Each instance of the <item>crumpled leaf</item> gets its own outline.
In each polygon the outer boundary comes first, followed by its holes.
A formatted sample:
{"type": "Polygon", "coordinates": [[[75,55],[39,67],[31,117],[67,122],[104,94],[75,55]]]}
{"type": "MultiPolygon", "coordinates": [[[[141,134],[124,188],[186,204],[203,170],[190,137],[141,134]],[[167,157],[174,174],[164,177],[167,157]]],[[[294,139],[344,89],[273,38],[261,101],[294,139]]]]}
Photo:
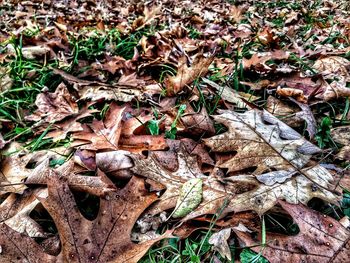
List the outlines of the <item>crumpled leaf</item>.
{"type": "Polygon", "coordinates": [[[176,206],[172,215],[173,218],[178,218],[183,217],[190,213],[193,210],[198,207],[202,199],[202,180],[198,178],[194,178],[189,180],[183,184],[178,198],[176,206]]]}
{"type": "Polygon", "coordinates": [[[199,56],[195,59],[190,67],[187,66],[187,58],[188,57],[184,56],[179,59],[178,70],[176,76],[171,76],[167,78],[164,82],[166,87],[168,96],[172,96],[182,91],[185,86],[190,84],[196,79],[204,75],[208,72],[208,68],[213,60],[212,56],[207,58],[203,56],[199,56]]]}
{"type": "Polygon", "coordinates": [[[277,262],[322,262],[345,262],[349,259],[350,232],[334,219],[313,210],[303,205],[294,205],[279,201],[284,210],[288,212],[299,226],[300,232],[294,236],[287,236],[282,234],[272,233],[266,233],[266,245],[263,250],[256,244],[261,244],[261,239],[255,239],[248,233],[234,230],[243,246],[248,246],[257,253],[261,253],[265,257],[272,263],[277,262]]]}
{"type": "Polygon", "coordinates": [[[42,93],[38,94],[35,103],[38,108],[32,115],[26,116],[26,120],[33,121],[38,121],[42,119],[46,122],[50,123],[53,122],[60,121],[67,117],[78,113],[79,109],[77,103],[72,97],[64,83],[62,82],[56,89],[55,93],[48,93],[50,92],[42,93]]]}
{"type": "Polygon", "coordinates": [[[291,128],[266,111],[261,112],[256,110],[251,110],[242,114],[231,111],[219,111],[220,115],[214,116],[214,120],[228,126],[228,131],[224,133],[204,140],[206,144],[214,151],[219,152],[226,152],[235,151],[238,153],[230,159],[219,165],[222,168],[227,168],[229,172],[234,172],[243,170],[248,168],[255,167],[254,174],[259,174],[272,170],[276,170],[295,171],[304,167],[313,154],[320,152],[319,148],[307,141],[299,134],[291,128]]]}
{"type": "Polygon", "coordinates": [[[108,198],[101,199],[100,204],[100,210],[96,219],[92,221],[85,219],[80,213],[68,185],[53,174],[48,183],[48,188],[49,194],[47,198],[38,198],[53,218],[59,232],[62,245],[62,252],[57,256],[52,256],[45,253],[42,248],[34,240],[27,236],[14,231],[4,224],[0,224],[0,244],[2,248],[1,257],[7,262],[11,262],[14,258],[18,261],[25,260],[33,262],[37,262],[38,257],[42,262],[136,262],[146,253],[150,246],[159,240],[171,236],[171,230],[155,239],[138,244],[134,243],[130,240],[131,231],[137,219],[144,210],[152,203],[156,200],[156,195],[148,193],[144,186],[143,180],[133,177],[126,187],[117,191],[109,193],[108,198]]]}
{"type": "Polygon", "coordinates": [[[230,249],[227,242],[231,234],[231,228],[225,228],[216,233],[215,233],[209,238],[208,243],[214,246],[214,249],[218,251],[223,258],[227,258],[230,262],[232,258],[232,257],[230,249]]]}

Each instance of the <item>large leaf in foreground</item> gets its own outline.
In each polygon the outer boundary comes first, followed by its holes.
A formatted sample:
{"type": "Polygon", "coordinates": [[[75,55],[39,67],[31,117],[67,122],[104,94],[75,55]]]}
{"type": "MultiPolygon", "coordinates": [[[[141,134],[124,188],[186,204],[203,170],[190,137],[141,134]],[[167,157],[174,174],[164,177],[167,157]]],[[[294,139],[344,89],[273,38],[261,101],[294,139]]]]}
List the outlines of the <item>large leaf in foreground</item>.
{"type": "Polygon", "coordinates": [[[49,196],[46,198],[39,198],[42,203],[52,217],[57,227],[59,233],[62,246],[62,252],[56,257],[46,254],[38,244],[32,239],[27,236],[14,231],[4,224],[0,224],[0,243],[2,250],[1,258],[6,262],[22,262],[137,262],[147,251],[149,247],[157,241],[170,235],[169,231],[156,239],[137,244],[130,240],[131,231],[137,219],[146,208],[157,199],[156,194],[149,194],[145,188],[143,180],[133,177],[126,187],[122,189],[108,193],[105,197],[100,200],[100,209],[96,219],[92,221],[85,219],[80,213],[73,196],[67,184],[63,182],[56,176],[52,176],[48,182],[49,196]]]}

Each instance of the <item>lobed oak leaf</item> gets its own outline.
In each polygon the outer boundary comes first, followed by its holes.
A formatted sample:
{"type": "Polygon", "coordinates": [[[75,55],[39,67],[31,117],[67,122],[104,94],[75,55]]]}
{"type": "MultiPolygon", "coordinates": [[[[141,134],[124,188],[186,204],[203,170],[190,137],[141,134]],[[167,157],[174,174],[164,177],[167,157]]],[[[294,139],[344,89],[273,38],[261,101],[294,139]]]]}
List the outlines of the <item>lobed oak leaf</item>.
{"type": "Polygon", "coordinates": [[[248,246],[257,253],[260,253],[272,263],[277,262],[313,262],[328,263],[347,262],[350,255],[350,231],[344,227],[336,220],[313,210],[303,205],[295,205],[280,201],[282,208],[290,214],[299,227],[300,231],[296,236],[288,236],[281,234],[267,232],[266,237],[267,241],[265,247],[261,248],[255,245],[261,244],[261,237],[258,239],[252,237],[248,232],[240,231],[236,229],[234,230],[243,245],[248,246]]]}
{"type": "Polygon", "coordinates": [[[249,168],[254,168],[254,174],[260,174],[268,171],[275,170],[296,171],[304,167],[308,162],[313,154],[320,152],[319,148],[304,139],[300,134],[266,111],[261,112],[256,110],[251,110],[241,114],[231,111],[220,111],[220,115],[214,116],[214,120],[228,126],[228,131],[224,133],[204,140],[206,145],[216,152],[238,152],[232,158],[218,165],[222,168],[227,168],[229,172],[237,172],[249,168]]]}
{"type": "Polygon", "coordinates": [[[151,194],[145,189],[143,180],[135,177],[134,176],[124,188],[110,193],[100,201],[100,209],[96,219],[91,221],[84,218],[80,213],[68,185],[57,176],[54,175],[49,178],[48,187],[49,196],[45,198],[38,198],[53,218],[58,230],[60,237],[62,249],[58,256],[52,256],[44,252],[42,247],[37,244],[34,240],[27,236],[14,231],[4,224],[0,224],[0,243],[2,250],[1,256],[5,261],[10,262],[17,260],[17,262],[130,262],[137,262],[155,242],[167,237],[171,237],[171,231],[167,231],[166,233],[151,240],[137,244],[132,242],[130,238],[131,231],[136,221],[143,211],[157,199],[156,194],[151,194]]]}

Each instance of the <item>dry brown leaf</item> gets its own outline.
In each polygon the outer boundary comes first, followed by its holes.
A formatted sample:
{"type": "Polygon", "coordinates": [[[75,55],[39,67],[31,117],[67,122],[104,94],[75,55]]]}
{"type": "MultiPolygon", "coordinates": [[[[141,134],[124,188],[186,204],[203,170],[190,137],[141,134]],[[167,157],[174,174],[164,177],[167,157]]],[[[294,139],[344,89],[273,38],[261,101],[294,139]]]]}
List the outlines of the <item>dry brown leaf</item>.
{"type": "Polygon", "coordinates": [[[15,194],[12,194],[7,197],[0,206],[0,222],[4,223],[10,227],[17,232],[25,234],[31,237],[46,237],[46,234],[37,222],[32,219],[29,215],[34,208],[40,203],[36,196],[47,197],[47,189],[37,189],[35,190],[28,190],[23,193],[23,195],[19,196],[15,194]]]}
{"type": "Polygon", "coordinates": [[[37,121],[42,120],[48,123],[60,121],[67,117],[78,113],[79,109],[77,104],[68,90],[64,83],[61,83],[56,89],[55,93],[40,93],[37,97],[35,103],[38,108],[33,114],[26,117],[26,120],[33,121],[37,121]]]}
{"type": "Polygon", "coordinates": [[[131,168],[133,164],[131,160],[128,156],[129,152],[120,150],[117,151],[107,152],[96,153],[96,164],[99,169],[106,173],[118,171],[119,170],[131,168]]]}
{"type": "Polygon", "coordinates": [[[104,122],[102,121],[95,120],[89,125],[84,124],[84,130],[79,132],[73,133],[72,137],[79,140],[83,140],[87,142],[86,149],[97,150],[117,150],[119,142],[121,130],[121,124],[125,108],[118,105],[114,103],[112,103],[106,115],[104,122]]]}
{"type": "Polygon", "coordinates": [[[256,110],[251,110],[242,114],[231,111],[220,111],[221,114],[214,116],[214,120],[227,126],[228,131],[222,134],[204,140],[206,144],[214,151],[219,152],[231,152],[236,151],[237,153],[234,157],[219,165],[218,167],[227,168],[229,172],[234,172],[243,170],[252,167],[256,167],[254,174],[258,174],[272,170],[283,171],[295,171],[304,167],[314,153],[320,152],[320,149],[304,139],[300,134],[266,111],[261,112],[256,110]]]}
{"type": "MultiPolygon", "coordinates": [[[[226,185],[221,185],[213,178],[204,175],[199,168],[197,158],[194,156],[190,156],[182,146],[177,153],[176,159],[172,160],[172,162],[176,162],[178,163],[176,171],[172,171],[165,167],[161,166],[161,162],[157,160],[159,156],[152,152],[146,160],[140,156],[132,156],[135,165],[132,169],[133,172],[147,178],[149,183],[155,182],[164,186],[167,189],[161,197],[159,202],[154,205],[148,212],[154,215],[175,207],[182,185],[188,181],[195,178],[203,180],[203,199],[201,204],[195,210],[197,216],[204,214],[214,214],[217,209],[223,205],[225,198],[228,198],[234,194],[236,189],[226,185]]],[[[184,221],[192,217],[193,212],[185,217],[184,221]]]]}
{"type": "Polygon", "coordinates": [[[209,118],[209,116],[205,107],[201,107],[203,108],[198,112],[195,112],[191,105],[187,103],[185,113],[181,116],[180,120],[184,126],[184,130],[180,132],[183,133],[187,133],[193,136],[201,136],[205,135],[206,137],[211,136],[215,134],[215,130],[213,121],[209,118]]]}
{"type": "Polygon", "coordinates": [[[221,231],[215,233],[209,238],[208,243],[214,246],[213,247],[213,248],[218,251],[223,258],[227,258],[230,262],[232,258],[232,257],[230,249],[228,243],[227,243],[229,238],[231,234],[231,228],[227,228],[220,230],[221,231]]]}
{"type": "Polygon", "coordinates": [[[289,236],[273,233],[266,233],[266,245],[263,249],[257,245],[261,244],[261,237],[258,239],[253,238],[249,233],[236,230],[234,230],[242,244],[249,247],[258,253],[260,253],[272,263],[306,262],[333,263],[347,262],[350,255],[350,234],[349,230],[345,228],[337,221],[330,217],[314,211],[309,208],[302,205],[294,205],[280,201],[281,206],[290,214],[299,227],[300,231],[296,236],[289,236]]]}
{"type": "Polygon", "coordinates": [[[249,59],[243,59],[243,66],[245,69],[249,69],[253,68],[259,71],[266,72],[271,72],[273,69],[264,63],[268,62],[267,61],[272,59],[277,60],[285,60],[289,58],[290,53],[282,50],[276,50],[276,51],[261,53],[256,53],[249,59]]]}
{"type": "Polygon", "coordinates": [[[350,62],[349,60],[343,57],[337,56],[329,56],[331,57],[326,57],[318,59],[314,64],[313,67],[315,69],[324,76],[324,78],[328,79],[332,79],[335,77],[344,79],[346,81],[350,81],[350,76],[349,72],[350,62]]]}
{"type": "MultiPolygon", "coordinates": [[[[21,49],[21,53],[25,59],[34,59],[38,56],[42,56],[47,54],[47,53],[51,52],[51,50],[48,46],[44,45],[40,45],[36,46],[30,46],[24,47],[21,49]]],[[[7,52],[12,55],[17,55],[15,47],[11,44],[10,44],[8,45],[7,46],[7,52]]]]}
{"type": "Polygon", "coordinates": [[[208,71],[208,69],[213,60],[213,57],[206,58],[202,55],[198,55],[189,68],[187,62],[187,58],[188,57],[184,56],[179,59],[178,66],[178,70],[176,76],[172,76],[167,78],[164,82],[167,90],[167,95],[172,96],[182,91],[184,87],[192,83],[196,79],[200,77],[205,75],[208,71]]]}
{"type": "Polygon", "coordinates": [[[12,87],[13,81],[11,77],[9,75],[9,69],[5,67],[0,67],[0,92],[4,92],[8,90],[12,87]]]}
{"type": "Polygon", "coordinates": [[[119,85],[118,83],[113,85],[97,81],[89,81],[77,78],[69,74],[62,70],[57,69],[53,69],[53,72],[63,77],[67,81],[72,84],[77,91],[81,100],[90,100],[95,101],[102,100],[114,100],[119,101],[128,102],[135,98],[141,100],[145,100],[151,95],[152,95],[158,91],[154,88],[139,86],[135,87],[135,86],[127,84],[119,85]]]}
{"type": "MultiPolygon", "coordinates": [[[[39,171],[33,171],[28,177],[26,181],[27,185],[31,184],[38,185],[46,185],[52,175],[56,174],[65,179],[68,185],[73,189],[79,191],[83,191],[99,196],[104,196],[108,193],[116,189],[114,185],[106,180],[106,176],[100,171],[97,172],[98,176],[87,176],[76,174],[73,160],[70,160],[54,170],[50,169],[43,169],[39,171]]],[[[48,166],[48,160],[42,163],[42,165],[48,166]]]]}
{"type": "Polygon", "coordinates": [[[85,219],[80,213],[73,196],[67,184],[60,180],[57,176],[53,175],[48,182],[48,188],[49,194],[47,198],[38,198],[52,217],[57,227],[61,240],[62,250],[58,256],[52,256],[44,252],[42,248],[32,239],[27,236],[14,231],[4,224],[0,224],[0,242],[2,250],[2,259],[9,263],[14,260],[21,261],[25,260],[35,262],[39,259],[44,262],[137,262],[155,242],[171,235],[170,231],[152,240],[137,244],[132,242],[130,238],[131,231],[136,221],[142,212],[152,203],[157,199],[156,194],[149,194],[145,188],[143,180],[134,177],[123,189],[109,193],[107,198],[101,199],[100,204],[100,210],[96,219],[92,221],[85,219]]]}
{"type": "Polygon", "coordinates": [[[297,107],[292,107],[285,103],[279,100],[272,96],[269,96],[266,106],[267,109],[270,113],[284,121],[288,125],[292,127],[299,127],[305,123],[306,123],[306,129],[308,132],[310,139],[313,139],[316,133],[316,129],[317,125],[315,118],[310,108],[307,104],[302,103],[292,98],[288,98],[293,102],[298,105],[301,111],[296,108],[297,107]]]}
{"type": "Polygon", "coordinates": [[[350,126],[339,126],[341,127],[337,127],[331,130],[331,136],[334,141],[335,142],[340,144],[344,147],[341,147],[340,151],[336,154],[336,157],[341,160],[350,160],[350,126]]]}

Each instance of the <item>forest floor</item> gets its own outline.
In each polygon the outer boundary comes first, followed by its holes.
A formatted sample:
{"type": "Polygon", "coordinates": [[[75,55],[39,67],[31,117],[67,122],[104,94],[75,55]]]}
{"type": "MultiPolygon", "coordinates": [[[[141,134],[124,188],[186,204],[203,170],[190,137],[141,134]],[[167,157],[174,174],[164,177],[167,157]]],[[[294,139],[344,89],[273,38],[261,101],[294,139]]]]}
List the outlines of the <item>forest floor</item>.
{"type": "Polygon", "coordinates": [[[350,38],[350,5],[348,1],[220,1],[114,1],[53,1],[1,1],[0,13],[0,262],[261,262],[347,262],[350,257],[350,38]]]}

